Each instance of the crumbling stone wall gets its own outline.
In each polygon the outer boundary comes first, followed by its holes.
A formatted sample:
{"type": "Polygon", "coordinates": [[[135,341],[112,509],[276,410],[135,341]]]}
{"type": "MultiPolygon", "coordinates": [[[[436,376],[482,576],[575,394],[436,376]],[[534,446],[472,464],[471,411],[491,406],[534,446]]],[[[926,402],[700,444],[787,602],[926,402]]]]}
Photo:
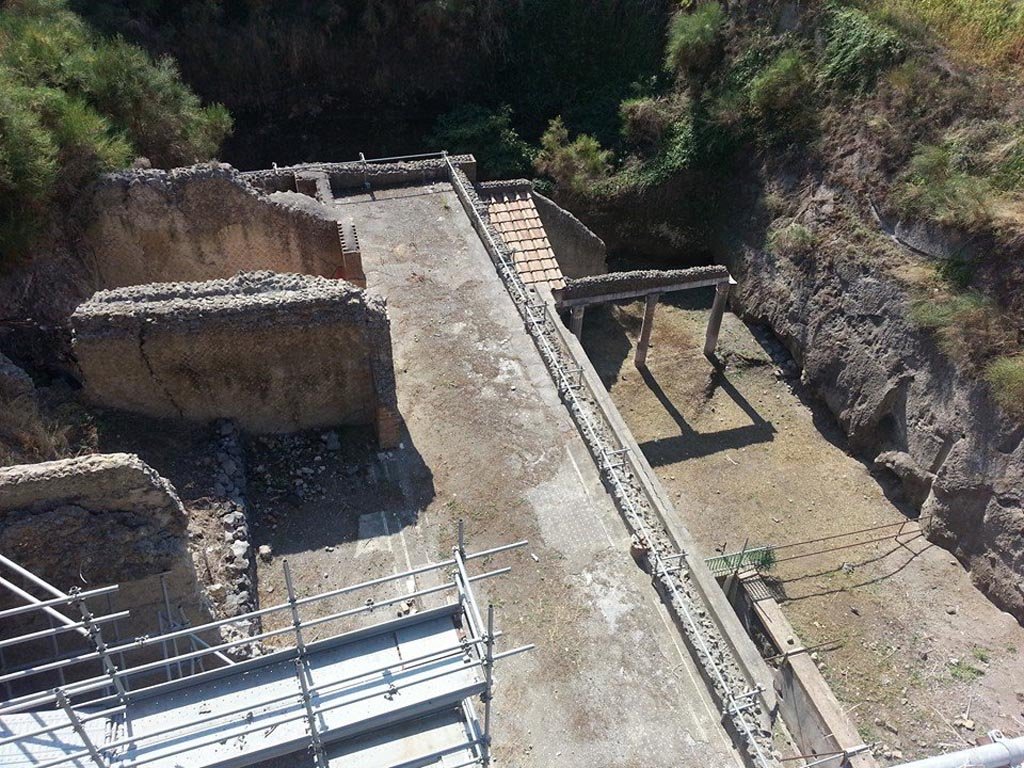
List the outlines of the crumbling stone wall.
{"type": "Polygon", "coordinates": [[[534,191],[532,197],[560,268],[567,278],[581,278],[593,275],[604,274],[607,270],[606,259],[607,253],[604,241],[583,224],[579,219],[546,197],[534,191]]]}
{"type": "Polygon", "coordinates": [[[106,175],[93,186],[85,206],[85,224],[82,241],[85,260],[93,268],[96,288],[111,288],[155,282],[198,281],[230,277],[241,271],[268,270],[328,276],[344,276],[344,262],[336,221],[331,210],[313,198],[293,191],[265,192],[253,187],[238,171],[224,164],[209,164],[171,170],[132,170],[106,175]]]}
{"type": "Polygon", "coordinates": [[[0,551],[64,590],[87,582],[94,585],[137,579],[177,567],[188,555],[186,544],[187,516],[172,485],[134,454],[102,454],[55,461],[0,468],[0,551]]]}
{"type": "Polygon", "coordinates": [[[98,404],[157,417],[179,418],[200,422],[231,417],[244,429],[257,432],[280,432],[340,425],[376,424],[382,447],[397,445],[399,427],[388,319],[383,301],[343,281],[301,275],[260,272],[207,282],[155,284],[98,292],[72,315],[73,347],[84,377],[87,397],[98,404]]]}

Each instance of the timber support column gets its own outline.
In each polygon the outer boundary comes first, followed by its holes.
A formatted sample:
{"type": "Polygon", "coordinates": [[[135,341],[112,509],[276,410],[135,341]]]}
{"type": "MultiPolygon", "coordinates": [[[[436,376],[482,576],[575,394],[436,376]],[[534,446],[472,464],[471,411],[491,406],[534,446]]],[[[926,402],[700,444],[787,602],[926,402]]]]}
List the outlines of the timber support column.
{"type": "Polygon", "coordinates": [[[707,327],[704,354],[707,358],[713,358],[717,344],[722,320],[731,287],[736,282],[730,277],[728,281],[719,282],[716,286],[715,296],[707,327]]]}
{"type": "Polygon", "coordinates": [[[635,356],[635,366],[638,368],[645,368],[647,355],[656,307],[660,298],[660,293],[654,293],[646,296],[646,302],[640,337],[635,356]]]}
{"type": "Polygon", "coordinates": [[[585,310],[585,306],[576,306],[571,309],[571,331],[582,343],[582,326],[585,310]]]}

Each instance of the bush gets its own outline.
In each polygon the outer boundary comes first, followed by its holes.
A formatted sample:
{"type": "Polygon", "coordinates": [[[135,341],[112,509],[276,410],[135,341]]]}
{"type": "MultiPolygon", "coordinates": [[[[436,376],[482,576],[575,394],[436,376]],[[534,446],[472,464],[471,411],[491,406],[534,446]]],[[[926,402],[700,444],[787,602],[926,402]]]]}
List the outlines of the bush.
{"type": "Polygon", "coordinates": [[[534,165],[538,172],[550,176],[562,188],[574,194],[582,195],[591,191],[596,184],[608,178],[611,168],[612,152],[601,148],[600,143],[593,137],[582,133],[570,143],[567,129],[560,116],[552,120],[541,138],[541,150],[536,157],[534,165]]]}
{"type": "Polygon", "coordinates": [[[994,398],[1005,410],[1018,416],[1024,416],[1024,356],[1005,356],[997,358],[988,365],[985,376],[992,390],[994,398]]]}
{"type": "Polygon", "coordinates": [[[873,88],[881,72],[902,60],[905,53],[904,44],[895,30],[855,8],[838,8],[833,11],[827,30],[828,41],[822,59],[820,71],[823,82],[848,90],[863,92],[873,88]]]}
{"type": "Polygon", "coordinates": [[[988,225],[992,218],[992,197],[990,184],[983,178],[972,176],[956,168],[951,150],[947,147],[934,145],[922,145],[916,151],[901,182],[897,185],[893,199],[898,209],[905,216],[930,219],[937,222],[970,230],[988,225]]]}
{"type": "Polygon", "coordinates": [[[65,203],[99,172],[125,166],[141,153],[158,165],[173,165],[211,158],[230,129],[230,118],[221,106],[202,107],[197,97],[179,81],[175,65],[166,58],[154,63],[141,50],[120,40],[101,40],[60,0],[15,0],[0,13],[0,265],[27,251],[49,217],[52,205],[65,203]]]}
{"type": "Polygon", "coordinates": [[[808,69],[799,51],[791,49],[782,52],[750,82],[747,92],[753,117],[762,124],[758,135],[762,142],[769,144],[801,138],[813,124],[813,110],[809,101],[812,85],[808,69]]]}
{"type": "Polygon", "coordinates": [[[719,2],[707,2],[692,12],[678,11],[672,18],[669,24],[665,58],[665,70],[671,73],[694,73],[702,71],[710,65],[720,50],[722,29],[726,19],[725,11],[719,2]]]}
{"type": "Polygon", "coordinates": [[[512,107],[506,106],[493,110],[474,104],[466,104],[438,117],[430,143],[456,153],[472,152],[479,162],[481,178],[490,179],[520,177],[530,172],[534,151],[527,142],[523,141],[512,126],[512,107]]]}

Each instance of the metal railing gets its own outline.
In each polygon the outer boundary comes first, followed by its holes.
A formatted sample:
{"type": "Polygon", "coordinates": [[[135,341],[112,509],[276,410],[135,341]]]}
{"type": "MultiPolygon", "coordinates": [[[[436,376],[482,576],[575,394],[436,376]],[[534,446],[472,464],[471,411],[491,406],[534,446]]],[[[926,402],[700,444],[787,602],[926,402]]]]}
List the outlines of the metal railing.
{"type": "MultiPolygon", "coordinates": [[[[104,661],[104,674],[3,703],[0,714],[37,710],[53,704],[63,710],[68,720],[0,738],[0,747],[73,729],[82,743],[81,748],[35,767],[48,768],[88,759],[101,768],[110,765],[106,755],[119,748],[146,744],[149,754],[119,764],[140,766],[186,750],[194,750],[223,739],[223,730],[243,723],[244,729],[231,728],[232,738],[304,718],[310,737],[310,749],[318,766],[326,766],[325,745],[318,724],[321,714],[379,694],[375,692],[326,704],[322,695],[355,691],[377,677],[388,680],[390,694],[466,669],[481,669],[484,680],[484,721],[482,731],[478,730],[471,702],[463,702],[473,738],[456,749],[477,749],[479,763],[486,766],[490,759],[490,705],[493,689],[493,663],[534,648],[530,644],[495,654],[494,643],[501,633],[494,630],[493,606],[488,606],[487,625],[483,623],[471,585],[475,582],[511,571],[505,567],[470,576],[466,563],[526,546],[525,540],[467,555],[460,526],[459,542],[449,559],[308,597],[297,597],[286,560],[283,567],[289,599],[283,603],[194,627],[184,628],[30,668],[28,672],[48,671],[99,658],[104,661]],[[132,728],[129,736],[99,744],[92,741],[84,724],[120,715],[130,725],[133,703],[149,692],[192,683],[189,676],[132,690],[127,684],[128,678],[163,667],[169,668],[246,644],[283,635],[292,635],[297,691],[256,701],[246,701],[243,706],[144,732],[132,728]],[[470,632],[458,644],[400,661],[398,673],[394,662],[314,686],[310,673],[305,629],[450,590],[456,592],[458,610],[465,618],[470,632]],[[290,625],[237,640],[202,647],[122,670],[112,663],[114,655],[185,638],[232,623],[286,613],[290,625]],[[358,607],[303,620],[300,609],[314,607],[330,599],[444,569],[452,569],[450,581],[378,601],[371,598],[358,607]],[[117,705],[105,699],[89,702],[89,710],[80,713],[71,706],[71,697],[118,684],[117,705]],[[402,675],[469,654],[472,661],[402,683],[402,675]],[[254,708],[301,704],[291,712],[249,727],[254,708]],[[209,726],[210,738],[182,741],[182,730],[209,726]]],[[[83,601],[87,597],[106,594],[117,587],[107,587],[0,612],[1,617],[83,601]]],[[[11,644],[47,634],[35,632],[11,640],[11,644]]]]}
{"type": "MultiPolygon", "coordinates": [[[[470,192],[463,175],[446,156],[451,183],[485,246],[530,333],[564,400],[597,462],[601,475],[612,488],[620,510],[632,531],[651,546],[648,557],[653,574],[671,594],[671,607],[678,611],[698,652],[698,661],[712,678],[722,703],[722,714],[731,716],[748,747],[754,762],[760,768],[770,768],[772,764],[755,736],[758,724],[749,722],[746,713],[759,693],[758,689],[738,691],[713,656],[703,632],[687,606],[692,598],[682,593],[674,577],[683,565],[684,553],[659,552],[656,546],[661,538],[655,535],[633,497],[635,489],[630,488],[628,473],[643,474],[628,446],[622,444],[598,407],[593,409],[604,422],[600,431],[591,414],[592,409],[583,402],[578,393],[590,387],[579,367],[567,365],[549,337],[555,333],[553,323],[560,322],[552,305],[529,291],[503,248],[499,247],[489,226],[475,206],[475,194],[470,192]]],[[[640,493],[646,495],[648,490],[642,483],[640,493]]],[[[590,392],[591,399],[597,402],[596,393],[590,392]]],[[[654,508],[653,500],[648,495],[648,503],[654,508]]]]}

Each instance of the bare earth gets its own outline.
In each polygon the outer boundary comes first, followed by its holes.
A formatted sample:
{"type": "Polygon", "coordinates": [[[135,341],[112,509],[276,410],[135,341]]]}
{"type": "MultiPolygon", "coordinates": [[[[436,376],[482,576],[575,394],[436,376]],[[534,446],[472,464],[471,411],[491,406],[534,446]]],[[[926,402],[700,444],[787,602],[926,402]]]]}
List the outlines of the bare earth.
{"type": "Polygon", "coordinates": [[[631,362],[642,315],[642,302],[587,311],[583,343],[640,445],[673,498],[680,515],[707,555],[764,544],[785,545],[886,525],[858,535],[780,549],[774,571],[786,613],[807,646],[823,645],[815,654],[828,681],[878,755],[893,762],[961,747],[991,729],[1024,734],[1024,629],[976,590],[962,566],[946,551],[929,544],[885,492],[884,481],[845,451],[843,435],[825,408],[812,402],[796,379],[785,377],[784,355],[772,339],[761,344],[738,318],[727,313],[718,352],[728,367],[718,375],[700,353],[711,292],[663,301],[657,312],[646,376],[631,362]]]}
{"type": "MultiPolygon", "coordinates": [[[[260,601],[264,606],[282,600],[281,560],[287,557],[300,594],[326,590],[449,556],[459,518],[465,519],[470,551],[528,538],[529,547],[477,567],[478,571],[512,564],[513,573],[477,584],[481,600],[495,603],[503,648],[536,642],[537,651],[499,663],[495,703],[495,756],[504,766],[691,766],[703,768],[739,765],[705,689],[646,577],[629,558],[627,532],[598,478],[595,468],[512,304],[450,187],[446,184],[338,199],[338,215],[355,217],[370,289],[386,297],[392,324],[400,409],[408,431],[401,449],[380,456],[369,450],[366,434],[342,432],[340,450],[330,451],[320,435],[256,442],[249,460],[254,544],[271,544],[273,560],[259,563],[260,601]]],[[[399,587],[423,589],[434,583],[429,577],[399,587]]]]}

